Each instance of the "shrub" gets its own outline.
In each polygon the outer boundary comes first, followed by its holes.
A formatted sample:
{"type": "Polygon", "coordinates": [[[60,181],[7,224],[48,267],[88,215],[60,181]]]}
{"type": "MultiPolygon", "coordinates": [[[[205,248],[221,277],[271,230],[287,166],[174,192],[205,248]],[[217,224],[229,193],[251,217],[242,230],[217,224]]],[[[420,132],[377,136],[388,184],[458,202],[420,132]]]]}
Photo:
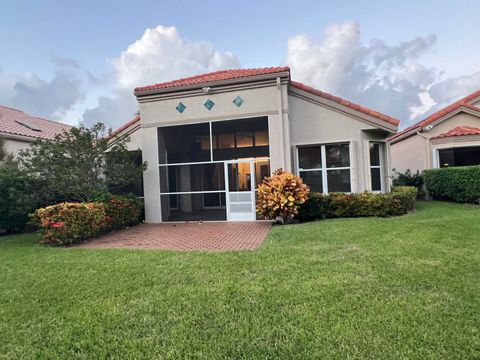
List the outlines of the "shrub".
{"type": "Polygon", "coordinates": [[[417,170],[415,174],[408,168],[404,173],[396,172],[396,176],[393,180],[393,187],[406,186],[411,186],[416,187],[418,191],[417,195],[421,198],[425,195],[423,188],[424,182],[424,178],[422,174],[417,170]]]}
{"type": "Polygon", "coordinates": [[[39,227],[43,237],[42,243],[52,245],[69,245],[74,244],[86,239],[100,235],[106,232],[115,230],[135,225],[141,222],[142,203],[138,199],[133,196],[118,196],[110,194],[103,194],[97,198],[98,202],[84,203],[61,203],[36,210],[31,216],[32,222],[39,227]]]}
{"type": "Polygon", "coordinates": [[[303,222],[308,221],[318,220],[322,220],[327,217],[328,197],[318,193],[312,192],[314,193],[309,193],[308,199],[299,207],[298,212],[297,219],[303,222]]]}
{"type": "Polygon", "coordinates": [[[426,187],[430,195],[434,198],[442,200],[452,200],[457,202],[474,203],[480,203],[480,166],[467,166],[465,167],[455,167],[436,169],[427,170],[424,172],[426,187]]]}
{"type": "Polygon", "coordinates": [[[308,198],[309,188],[304,184],[302,179],[296,175],[288,172],[284,172],[281,168],[274,172],[272,176],[264,179],[258,190],[257,206],[256,208],[257,212],[266,219],[274,220],[278,220],[283,223],[294,218],[298,213],[299,205],[303,204],[308,198]]]}
{"type": "Polygon", "coordinates": [[[40,232],[42,233],[43,239],[42,243],[52,245],[69,245],[77,243],[85,239],[96,236],[104,232],[108,227],[108,218],[106,217],[105,206],[101,203],[66,203],[66,202],[36,210],[31,216],[33,222],[41,228],[40,232]]]}
{"type": "Polygon", "coordinates": [[[332,193],[325,195],[317,193],[310,194],[309,199],[300,207],[297,219],[301,221],[305,221],[318,220],[328,218],[351,217],[366,217],[373,216],[384,217],[404,214],[414,209],[415,201],[418,190],[414,187],[397,187],[392,192],[387,194],[369,193],[367,192],[358,194],[332,193]]]}
{"type": "Polygon", "coordinates": [[[394,199],[399,200],[399,206],[396,212],[394,212],[390,215],[398,215],[406,213],[414,209],[415,207],[415,201],[418,195],[418,188],[411,186],[398,186],[393,188],[391,193],[389,195],[394,199]]]}
{"type": "Polygon", "coordinates": [[[29,219],[27,215],[36,209],[47,204],[43,198],[42,185],[35,177],[29,176],[21,170],[16,162],[11,161],[0,162],[0,230],[4,230],[10,233],[23,231],[29,219]]]}
{"type": "Polygon", "coordinates": [[[106,215],[109,222],[109,230],[115,230],[139,224],[142,219],[142,214],[143,204],[138,198],[133,195],[113,195],[109,193],[106,193],[94,198],[95,201],[103,203],[105,208],[106,215]]]}

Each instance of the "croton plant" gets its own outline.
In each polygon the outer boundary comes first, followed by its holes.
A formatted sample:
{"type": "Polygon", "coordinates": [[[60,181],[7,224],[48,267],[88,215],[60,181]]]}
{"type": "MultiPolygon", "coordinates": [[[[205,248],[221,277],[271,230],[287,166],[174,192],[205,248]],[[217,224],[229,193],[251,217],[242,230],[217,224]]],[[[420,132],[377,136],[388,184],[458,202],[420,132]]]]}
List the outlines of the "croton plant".
{"type": "Polygon", "coordinates": [[[277,169],[271,177],[266,177],[258,189],[258,193],[256,209],[258,214],[269,220],[275,220],[282,223],[287,222],[295,217],[298,213],[299,206],[307,200],[310,189],[303,181],[300,177],[292,173],[283,171],[282,169],[277,169]]]}

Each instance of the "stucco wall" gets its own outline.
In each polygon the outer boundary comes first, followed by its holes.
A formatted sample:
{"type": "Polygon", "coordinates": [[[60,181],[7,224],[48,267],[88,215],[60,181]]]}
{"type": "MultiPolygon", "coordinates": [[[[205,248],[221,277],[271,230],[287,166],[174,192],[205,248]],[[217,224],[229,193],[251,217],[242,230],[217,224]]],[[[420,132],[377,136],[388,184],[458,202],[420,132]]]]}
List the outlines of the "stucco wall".
{"type": "Polygon", "coordinates": [[[19,152],[29,147],[31,143],[31,141],[26,141],[15,139],[8,138],[4,138],[5,140],[5,146],[7,151],[14,154],[14,156],[18,155],[19,152]]]}
{"type": "Polygon", "coordinates": [[[419,170],[421,171],[427,168],[427,144],[425,139],[418,135],[414,135],[397,143],[391,144],[391,157],[392,167],[398,172],[404,172],[408,169],[414,171],[419,170]]]}
{"type": "Polygon", "coordinates": [[[457,114],[436,125],[429,131],[423,133],[426,137],[430,138],[446,132],[458,126],[464,125],[469,126],[476,127],[480,127],[480,118],[463,112],[457,114]]]}
{"type": "MultiPolygon", "coordinates": [[[[368,144],[367,141],[384,141],[387,135],[386,132],[375,133],[374,130],[379,130],[371,125],[351,116],[333,109],[320,105],[294,95],[289,95],[289,101],[291,144],[293,154],[296,154],[296,147],[300,145],[333,143],[336,142],[351,142],[352,146],[351,153],[355,155],[351,162],[353,183],[352,188],[353,191],[360,192],[368,190],[368,163],[366,154],[368,144]]],[[[297,170],[296,156],[294,156],[294,169],[297,170]]]]}

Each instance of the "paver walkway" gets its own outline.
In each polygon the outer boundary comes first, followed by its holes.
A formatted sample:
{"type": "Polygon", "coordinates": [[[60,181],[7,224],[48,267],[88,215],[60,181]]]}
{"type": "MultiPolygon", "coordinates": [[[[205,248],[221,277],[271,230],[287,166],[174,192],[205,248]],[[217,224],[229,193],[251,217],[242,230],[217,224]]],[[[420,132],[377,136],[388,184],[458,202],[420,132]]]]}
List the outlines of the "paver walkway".
{"type": "Polygon", "coordinates": [[[266,238],[271,227],[271,222],[258,221],[256,222],[215,222],[193,223],[157,224],[142,224],[129,229],[123,230],[106,235],[79,245],[80,247],[93,248],[125,248],[148,249],[158,249],[184,251],[228,251],[254,249],[260,246],[266,238]]]}

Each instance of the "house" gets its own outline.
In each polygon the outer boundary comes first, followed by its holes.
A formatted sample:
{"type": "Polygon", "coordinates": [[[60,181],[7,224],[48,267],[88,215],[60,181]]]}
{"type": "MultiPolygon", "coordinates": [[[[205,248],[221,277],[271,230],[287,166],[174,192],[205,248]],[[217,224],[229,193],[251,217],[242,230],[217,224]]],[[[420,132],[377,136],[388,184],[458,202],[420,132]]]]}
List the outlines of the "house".
{"type": "Polygon", "coordinates": [[[480,165],[480,89],[450,105],[432,114],[425,119],[388,138],[391,148],[392,166],[399,172],[403,172],[408,169],[421,171],[427,169],[451,166],[480,165]]]}
{"type": "Polygon", "coordinates": [[[152,223],[172,221],[219,220],[255,220],[255,190],[264,177],[279,168],[299,174],[312,190],[325,193],[334,192],[388,191],[390,186],[390,165],[389,146],[385,139],[397,131],[399,120],[297,82],[291,80],[289,67],[225,70],[137,88],[135,91],[141,114],[116,132],[116,137],[134,129],[141,134],[138,145],[149,168],[144,173],[144,186],[146,221],[152,223]]]}
{"type": "Polygon", "coordinates": [[[56,135],[70,130],[72,126],[65,124],[37,117],[29,115],[20,110],[4,106],[0,106],[0,138],[4,139],[5,145],[7,152],[17,155],[20,151],[29,147],[34,140],[38,139],[53,140],[56,135]]]}

